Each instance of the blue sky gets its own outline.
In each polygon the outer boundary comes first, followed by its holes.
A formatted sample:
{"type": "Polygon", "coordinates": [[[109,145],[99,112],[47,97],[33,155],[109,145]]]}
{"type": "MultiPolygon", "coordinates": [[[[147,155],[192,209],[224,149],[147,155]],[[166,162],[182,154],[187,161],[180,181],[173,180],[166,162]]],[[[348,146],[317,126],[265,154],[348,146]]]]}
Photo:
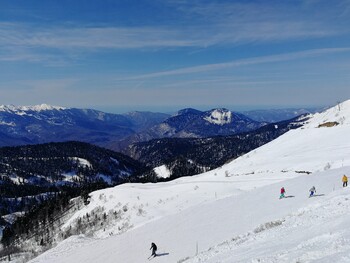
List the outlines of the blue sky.
{"type": "Polygon", "coordinates": [[[350,1],[296,0],[290,1],[162,0],[92,0],[88,1],[54,0],[42,1],[12,0],[0,2],[0,104],[29,105],[45,103],[69,107],[92,108],[115,112],[134,110],[169,111],[187,107],[202,109],[225,107],[232,109],[330,105],[350,98],[350,1]]]}

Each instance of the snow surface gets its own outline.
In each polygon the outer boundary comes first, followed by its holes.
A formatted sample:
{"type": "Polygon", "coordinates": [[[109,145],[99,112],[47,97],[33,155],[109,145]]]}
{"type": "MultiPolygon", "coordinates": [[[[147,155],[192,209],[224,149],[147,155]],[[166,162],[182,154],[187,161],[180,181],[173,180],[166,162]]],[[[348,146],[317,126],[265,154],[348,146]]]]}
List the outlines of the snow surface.
{"type": "Polygon", "coordinates": [[[6,214],[8,215],[3,215],[2,218],[3,219],[7,222],[11,224],[13,224],[17,218],[22,216],[26,213],[22,212],[14,212],[16,213],[6,214]]]}
{"type": "Polygon", "coordinates": [[[92,167],[91,163],[87,160],[79,157],[70,157],[70,159],[71,159],[78,162],[80,166],[84,167],[84,166],[88,167],[92,167]]]}
{"type": "Polygon", "coordinates": [[[75,171],[71,171],[71,172],[62,173],[62,175],[64,178],[62,183],[64,184],[64,182],[67,182],[72,183],[76,180],[79,180],[80,178],[75,171]]]}
{"type": "Polygon", "coordinates": [[[171,176],[171,172],[170,171],[166,165],[161,165],[163,166],[156,167],[153,169],[156,174],[158,178],[169,178],[171,176]]]}
{"type": "Polygon", "coordinates": [[[8,122],[0,121],[0,125],[10,126],[14,126],[13,127],[17,125],[13,122],[8,122]]]}
{"type": "Polygon", "coordinates": [[[204,117],[204,121],[205,120],[213,124],[221,125],[228,124],[232,122],[232,112],[230,111],[225,110],[221,109],[214,109],[209,116],[204,117]]]}
{"type": "Polygon", "coordinates": [[[350,218],[350,188],[343,188],[341,184],[342,175],[350,172],[350,102],[348,101],[325,112],[312,116],[302,128],[290,131],[273,141],[215,170],[191,177],[183,177],[170,182],[153,184],[126,184],[111,188],[93,192],[90,204],[75,212],[62,228],[67,228],[88,212],[98,208],[104,211],[122,211],[122,218],[95,233],[94,237],[73,236],[31,261],[31,263],[57,262],[76,263],[148,262],[147,257],[151,254],[149,249],[151,242],[157,243],[159,256],[151,260],[155,262],[315,262],[350,262],[350,230],[348,226],[350,218]],[[317,128],[321,123],[337,121],[339,126],[317,128]],[[317,190],[316,197],[308,198],[308,191],[313,184],[317,190]],[[285,186],[287,198],[279,200],[279,188],[285,186]]]}
{"type": "Polygon", "coordinates": [[[27,106],[23,106],[5,105],[0,105],[0,111],[7,112],[18,112],[19,115],[23,115],[28,111],[38,111],[36,112],[51,110],[63,110],[67,108],[57,106],[53,106],[46,104],[40,104],[42,105],[27,106]]]}

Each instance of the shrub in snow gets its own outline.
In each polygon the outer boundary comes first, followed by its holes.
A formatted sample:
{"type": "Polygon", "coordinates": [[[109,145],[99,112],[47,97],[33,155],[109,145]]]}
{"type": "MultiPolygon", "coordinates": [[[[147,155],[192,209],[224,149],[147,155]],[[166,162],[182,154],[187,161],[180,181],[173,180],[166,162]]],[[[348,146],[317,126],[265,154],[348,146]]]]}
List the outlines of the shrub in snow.
{"type": "Polygon", "coordinates": [[[128,206],[126,205],[124,205],[123,208],[122,208],[124,212],[127,212],[128,210],[128,206]]]}
{"type": "Polygon", "coordinates": [[[276,220],[278,221],[274,221],[268,222],[259,226],[255,229],[254,228],[254,233],[259,233],[266,230],[282,225],[282,222],[283,224],[284,220],[276,220]]]}
{"type": "Polygon", "coordinates": [[[178,263],[182,263],[190,259],[190,257],[187,257],[180,260],[176,262],[178,263]]]}
{"type": "Polygon", "coordinates": [[[126,222],[123,222],[121,226],[118,226],[119,234],[126,232],[126,231],[132,227],[132,225],[130,225],[128,221],[124,221],[126,222]]]}
{"type": "Polygon", "coordinates": [[[145,210],[144,211],[142,207],[139,207],[138,210],[137,214],[138,216],[142,216],[146,213],[145,210]]]}

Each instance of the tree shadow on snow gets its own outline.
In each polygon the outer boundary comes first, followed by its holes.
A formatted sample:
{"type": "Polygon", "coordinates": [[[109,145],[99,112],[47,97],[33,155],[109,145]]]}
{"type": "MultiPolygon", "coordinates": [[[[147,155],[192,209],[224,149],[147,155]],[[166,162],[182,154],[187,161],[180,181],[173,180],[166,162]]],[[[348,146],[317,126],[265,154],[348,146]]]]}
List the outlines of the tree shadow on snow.
{"type": "Polygon", "coordinates": [[[169,253],[160,253],[155,255],[157,256],[155,257],[165,256],[169,255],[169,253]]]}

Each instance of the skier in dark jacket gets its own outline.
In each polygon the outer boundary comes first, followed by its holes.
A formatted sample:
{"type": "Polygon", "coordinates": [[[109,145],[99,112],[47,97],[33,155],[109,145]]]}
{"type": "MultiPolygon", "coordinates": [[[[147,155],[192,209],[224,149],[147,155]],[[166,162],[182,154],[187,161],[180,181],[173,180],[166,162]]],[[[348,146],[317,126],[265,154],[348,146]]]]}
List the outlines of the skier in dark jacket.
{"type": "Polygon", "coordinates": [[[152,255],[150,256],[156,257],[156,254],[157,248],[156,244],[152,242],[151,245],[150,251],[151,249],[152,251],[152,255]]]}

